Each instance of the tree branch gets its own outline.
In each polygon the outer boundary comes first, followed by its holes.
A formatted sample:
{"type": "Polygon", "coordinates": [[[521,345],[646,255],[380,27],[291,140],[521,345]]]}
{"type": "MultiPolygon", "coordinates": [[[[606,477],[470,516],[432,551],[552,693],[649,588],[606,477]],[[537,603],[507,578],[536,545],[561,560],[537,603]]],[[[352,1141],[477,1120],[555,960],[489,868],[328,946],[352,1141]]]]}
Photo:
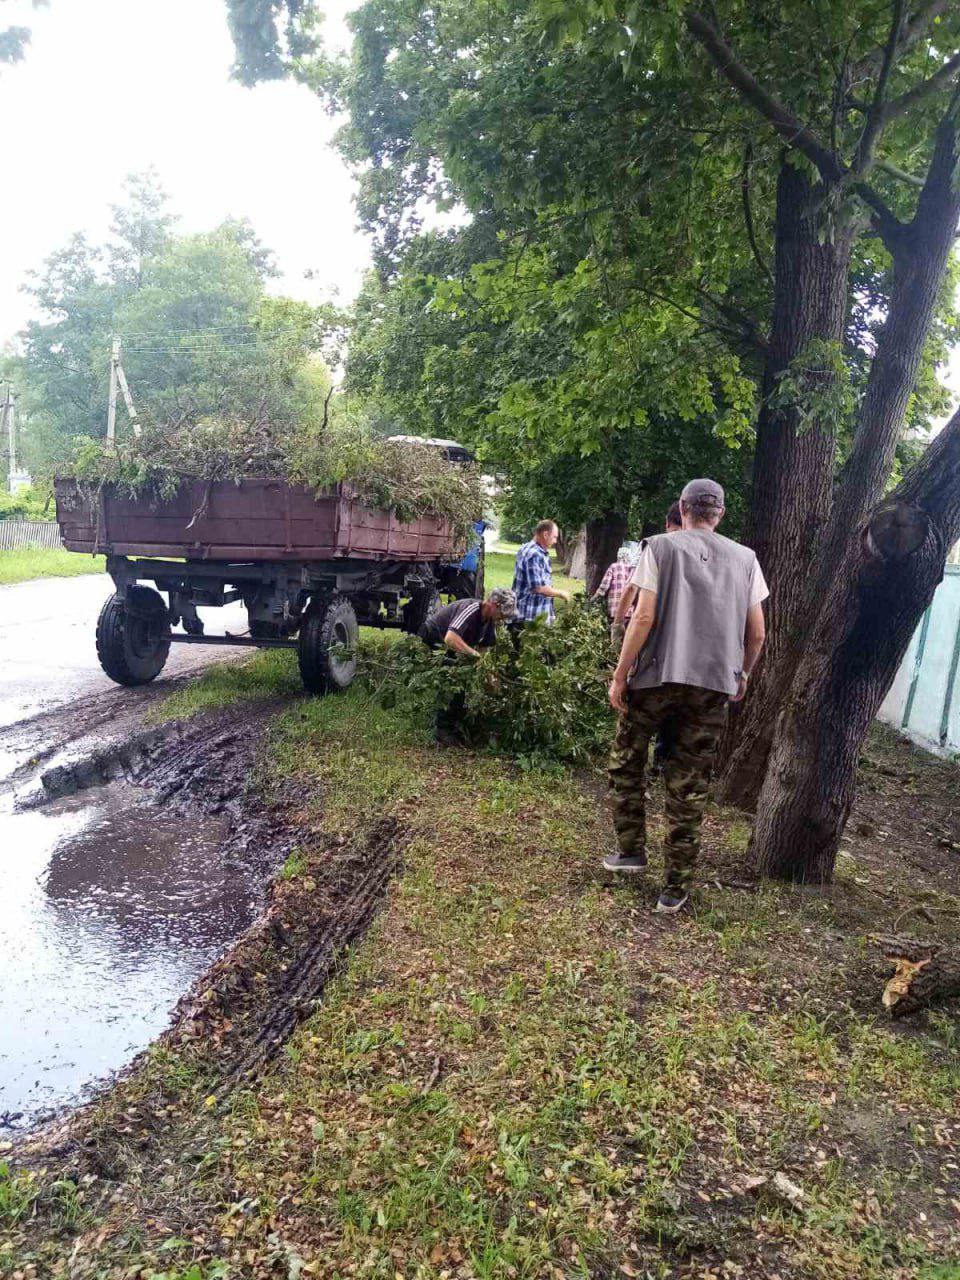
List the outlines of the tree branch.
{"type": "Polygon", "coordinates": [[[687,10],[685,20],[687,28],[705,49],[720,72],[751,106],[768,121],[786,142],[807,156],[827,182],[839,182],[843,176],[843,171],[835,155],[824,145],[813,131],[773,97],[737,59],[732,50],[708,19],[694,10],[687,10]]]}
{"type": "Polygon", "coordinates": [[[757,242],[752,212],[750,190],[750,170],[752,159],[752,144],[748,142],[745,150],[741,183],[742,200],[745,225],[748,241],[755,260],[770,284],[774,284],[773,276],[761,253],[757,242]]]}
{"type": "Polygon", "coordinates": [[[883,113],[885,121],[898,117],[908,111],[919,101],[947,85],[960,69],[960,52],[957,52],[933,75],[899,97],[891,100],[887,103],[883,113]]]}
{"type": "MultiPolygon", "coordinates": [[[[767,350],[767,344],[759,334],[755,323],[748,317],[739,312],[736,324],[711,322],[702,315],[692,311],[673,299],[634,281],[629,287],[672,308],[681,314],[695,322],[703,332],[720,334],[728,338],[736,338],[745,344],[746,348],[765,354],[767,350]]],[[[701,290],[696,291],[703,296],[716,305],[715,301],[701,290]]]]}
{"type": "Polygon", "coordinates": [[[894,257],[902,247],[907,227],[893,212],[878,193],[865,180],[852,183],[852,189],[871,210],[873,215],[871,221],[872,227],[894,257]]]}
{"type": "Polygon", "coordinates": [[[917,188],[922,188],[924,184],[924,179],[909,173],[895,165],[891,162],[883,159],[879,159],[874,162],[874,168],[885,173],[896,180],[917,188]]]}
{"type": "Polygon", "coordinates": [[[893,0],[893,12],[888,38],[884,49],[882,63],[864,128],[857,145],[851,170],[859,174],[866,172],[872,163],[875,150],[887,118],[886,105],[886,90],[896,59],[901,39],[905,10],[905,0],[893,0]]]}
{"type": "MultiPolygon", "coordinates": [[[[899,43],[899,53],[903,54],[911,48],[925,35],[936,19],[951,9],[956,0],[931,0],[928,4],[910,15],[903,26],[899,43]]],[[[866,71],[884,56],[884,50],[877,48],[858,62],[857,67],[860,72],[866,71]]]]}
{"type": "Polygon", "coordinates": [[[729,303],[720,300],[701,287],[694,286],[697,294],[707,305],[713,308],[725,319],[743,333],[751,345],[762,351],[766,351],[766,344],[759,334],[757,324],[752,316],[729,303]]]}
{"type": "Polygon", "coordinates": [[[904,28],[901,43],[901,51],[906,51],[919,41],[938,17],[949,11],[953,6],[955,0],[932,0],[927,6],[919,10],[909,18],[904,28]]]}

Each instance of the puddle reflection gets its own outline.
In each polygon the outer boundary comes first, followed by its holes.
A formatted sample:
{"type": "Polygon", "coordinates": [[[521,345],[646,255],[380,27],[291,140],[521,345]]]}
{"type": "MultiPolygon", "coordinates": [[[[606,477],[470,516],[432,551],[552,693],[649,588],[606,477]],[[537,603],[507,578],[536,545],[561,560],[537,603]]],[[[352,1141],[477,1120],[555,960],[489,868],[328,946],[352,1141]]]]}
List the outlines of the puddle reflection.
{"type": "Polygon", "coordinates": [[[120,1067],[164,1028],[172,1005],[190,984],[251,921],[259,909],[266,869],[238,861],[224,851],[225,824],[187,820],[178,810],[158,808],[133,789],[119,784],[63,800],[43,810],[13,813],[8,805],[0,814],[0,1128],[25,1125],[52,1108],[80,1097],[86,1086],[120,1067]]]}

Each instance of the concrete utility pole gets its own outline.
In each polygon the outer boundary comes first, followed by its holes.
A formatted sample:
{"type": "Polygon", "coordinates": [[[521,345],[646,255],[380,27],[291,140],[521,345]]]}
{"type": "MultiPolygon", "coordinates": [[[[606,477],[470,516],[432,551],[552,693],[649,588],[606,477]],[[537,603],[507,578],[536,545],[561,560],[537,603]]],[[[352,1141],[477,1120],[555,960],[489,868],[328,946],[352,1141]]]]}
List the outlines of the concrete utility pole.
{"type": "Polygon", "coordinates": [[[0,412],[0,437],[6,434],[8,445],[8,488],[11,493],[15,492],[17,476],[16,455],[15,398],[12,383],[6,382],[1,384],[4,388],[2,408],[0,412]]]}
{"type": "Polygon", "coordinates": [[[121,341],[119,337],[114,337],[112,341],[110,361],[108,407],[106,438],[112,442],[115,438],[117,393],[118,387],[118,375],[121,341]]]}
{"type": "Polygon", "coordinates": [[[121,338],[116,335],[112,341],[110,361],[110,372],[107,429],[107,440],[115,440],[117,395],[119,388],[123,396],[135,437],[139,437],[142,433],[137,417],[137,413],[120,360],[121,338]]]}

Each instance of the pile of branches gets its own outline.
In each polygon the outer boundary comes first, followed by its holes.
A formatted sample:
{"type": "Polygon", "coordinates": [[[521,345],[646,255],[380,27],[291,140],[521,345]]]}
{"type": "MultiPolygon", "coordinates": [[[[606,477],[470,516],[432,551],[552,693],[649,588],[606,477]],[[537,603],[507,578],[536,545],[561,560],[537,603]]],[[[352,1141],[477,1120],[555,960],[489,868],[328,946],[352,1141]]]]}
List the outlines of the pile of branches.
{"type": "Polygon", "coordinates": [[[612,661],[606,612],[575,602],[560,612],[551,627],[541,622],[524,627],[519,648],[501,631],[498,645],[479,660],[460,658],[450,661],[443,651],[433,652],[415,637],[403,637],[365,677],[378,688],[381,702],[417,716],[434,714],[458,693],[464,697],[465,710],[460,727],[467,745],[512,757],[528,768],[548,768],[563,764],[587,764],[602,758],[609,749],[614,717],[606,697],[612,661]]]}
{"type": "Polygon", "coordinates": [[[282,478],[320,491],[337,482],[347,482],[365,505],[394,511],[401,523],[432,514],[448,522],[458,542],[466,541],[471,526],[483,511],[483,488],[475,466],[450,463],[437,448],[408,441],[392,442],[372,432],[364,423],[351,420],[304,430],[276,430],[265,424],[209,417],[187,425],[145,427],[141,436],[117,441],[78,437],[64,472],[92,490],[105,485],[126,496],[170,499],[186,480],[238,482],[247,477],[282,478]]]}

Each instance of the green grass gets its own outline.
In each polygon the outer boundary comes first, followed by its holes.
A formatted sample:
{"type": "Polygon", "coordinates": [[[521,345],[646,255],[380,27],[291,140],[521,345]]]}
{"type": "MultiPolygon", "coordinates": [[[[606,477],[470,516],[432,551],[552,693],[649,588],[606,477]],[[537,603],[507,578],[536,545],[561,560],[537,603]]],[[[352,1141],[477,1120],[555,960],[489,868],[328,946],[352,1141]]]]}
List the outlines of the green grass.
{"type": "Polygon", "coordinates": [[[9,584],[46,577],[68,577],[105,572],[105,558],[100,556],[91,556],[59,549],[44,549],[28,548],[14,551],[0,550],[0,584],[9,584]]]}
{"type": "MultiPolygon", "coordinates": [[[[516,548],[509,544],[499,543],[497,546],[504,549],[495,551],[487,551],[485,558],[485,588],[487,592],[496,587],[512,587],[516,548]]],[[[584,582],[570,578],[558,572],[556,558],[552,556],[554,570],[553,577],[553,584],[557,589],[566,590],[573,594],[584,592],[584,582]]],[[[561,602],[558,607],[563,607],[561,602]]]]}
{"type": "MultiPolygon", "coordinates": [[[[858,945],[837,956],[836,905],[770,884],[757,893],[709,894],[691,917],[663,922],[651,915],[652,885],[610,886],[596,865],[612,842],[607,812],[571,773],[529,774],[496,759],[429,746],[426,725],[385,710],[356,685],[340,697],[298,700],[281,713],[263,747],[264,782],[296,795],[302,833],[282,873],[288,885],[320,883],[332,836],[360,839],[385,817],[395,817],[406,837],[402,872],[372,930],[266,1078],[217,1100],[207,1065],[192,1077],[187,1050],[168,1062],[156,1050],[101,1120],[102,1143],[127,1161],[85,1238],[90,1274],[127,1275],[169,1271],[172,1222],[186,1254],[175,1274],[298,1275],[525,1280],[553,1277],[704,1275],[718,1255],[734,1266],[716,1275],[760,1275],[756,1257],[790,1280],[886,1280],[890,1275],[944,1277],[951,1174],[934,1164],[960,1094],[956,1053],[930,1035],[904,1036],[864,1009],[851,968],[858,945]],[[169,1102],[156,1150],[139,1142],[135,1102],[161,1093],[169,1102]],[[803,1188],[799,1207],[742,1185],[780,1171],[803,1188]],[[869,1128],[861,1145],[847,1135],[846,1116],[869,1128]]],[[[60,1219],[45,1219],[19,1242],[21,1257],[63,1257],[72,1247],[60,1219]]],[[[741,815],[711,809],[708,835],[729,857],[741,853],[747,831],[741,815]]],[[[264,686],[282,688],[288,655],[269,653],[257,657],[264,686]]],[[[11,1216],[24,1231],[36,1187],[11,1186],[11,1216]]]]}
{"type": "Polygon", "coordinates": [[[157,704],[147,716],[151,723],[161,723],[168,720],[188,717],[202,710],[218,708],[239,702],[298,695],[303,692],[295,651],[273,649],[260,651],[250,658],[239,662],[218,664],[208,668],[199,676],[157,704]]]}

